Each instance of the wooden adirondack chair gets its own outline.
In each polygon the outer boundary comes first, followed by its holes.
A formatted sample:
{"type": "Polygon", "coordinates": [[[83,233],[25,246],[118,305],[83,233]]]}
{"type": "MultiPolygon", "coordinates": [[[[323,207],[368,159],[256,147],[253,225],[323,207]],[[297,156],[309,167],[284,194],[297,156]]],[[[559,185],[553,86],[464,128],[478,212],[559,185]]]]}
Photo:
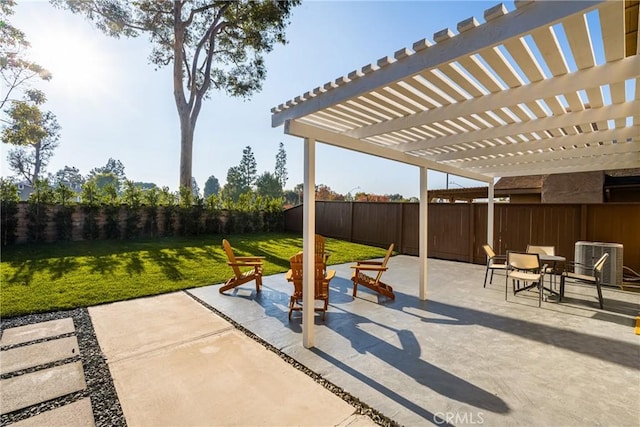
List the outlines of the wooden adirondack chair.
{"type": "Polygon", "coordinates": [[[262,269],[264,257],[258,256],[247,256],[239,257],[235,256],[234,252],[229,242],[225,239],[223,239],[222,244],[228,259],[228,265],[232,267],[234,274],[234,276],[228,279],[224,285],[218,291],[222,293],[228,290],[249,282],[255,280],[256,284],[256,290],[258,293],[261,289],[262,281],[262,269]],[[241,267],[251,267],[251,269],[245,271],[241,271],[241,267]]]}
{"type": "Polygon", "coordinates": [[[354,270],[351,280],[352,280],[354,285],[353,292],[353,297],[356,297],[357,290],[357,286],[360,285],[364,286],[389,298],[395,299],[395,295],[391,286],[382,282],[380,279],[384,271],[388,269],[386,265],[393,251],[394,245],[393,242],[389,247],[385,257],[383,261],[357,261],[356,266],[351,266],[354,270]],[[372,277],[365,273],[366,272],[371,272],[372,277]]]}
{"type": "MultiPolygon", "coordinates": [[[[316,254],[315,258],[314,291],[314,306],[316,301],[321,301],[322,305],[314,307],[314,310],[321,312],[324,320],[328,308],[329,296],[329,283],[336,273],[334,270],[326,270],[324,262],[325,257],[324,254],[316,254]]],[[[293,283],[294,290],[290,298],[289,309],[289,320],[291,320],[291,315],[293,311],[302,311],[303,285],[303,252],[300,252],[290,258],[290,264],[291,268],[286,276],[287,280],[293,283]]]]}

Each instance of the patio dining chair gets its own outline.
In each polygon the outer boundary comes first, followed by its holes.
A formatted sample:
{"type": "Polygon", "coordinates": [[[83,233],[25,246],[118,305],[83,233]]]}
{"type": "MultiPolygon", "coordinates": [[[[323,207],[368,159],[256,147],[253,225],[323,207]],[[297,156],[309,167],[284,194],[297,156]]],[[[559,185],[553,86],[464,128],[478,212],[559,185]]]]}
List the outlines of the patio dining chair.
{"type": "MultiPolygon", "coordinates": [[[[324,254],[320,255],[316,254],[315,257],[314,280],[314,310],[321,312],[324,321],[328,307],[329,299],[329,284],[335,275],[335,270],[326,270],[324,262],[324,254]],[[321,305],[317,306],[316,301],[320,301],[321,305]]],[[[293,283],[294,289],[290,298],[288,319],[291,320],[292,311],[302,311],[303,293],[303,252],[299,252],[290,259],[290,265],[291,269],[287,272],[286,277],[289,282],[293,283]]]]}
{"type": "Polygon", "coordinates": [[[561,276],[559,299],[561,303],[564,296],[565,284],[566,286],[568,279],[576,283],[584,283],[596,285],[600,309],[603,309],[603,299],[601,287],[602,272],[604,265],[609,257],[609,253],[604,253],[595,263],[593,266],[589,266],[575,262],[570,262],[566,264],[565,269],[561,276]],[[592,274],[582,274],[575,271],[577,266],[581,270],[590,270],[592,274]]]}
{"type": "Polygon", "coordinates": [[[492,284],[493,275],[495,270],[506,271],[506,255],[497,255],[493,249],[489,244],[486,244],[481,246],[485,252],[487,259],[486,269],[483,287],[486,287],[489,271],[491,271],[491,275],[490,277],[489,284],[492,284]]]}
{"type": "MultiPolygon", "coordinates": [[[[526,253],[538,254],[541,255],[555,256],[555,246],[531,245],[527,245],[526,253]]],[[[551,287],[552,284],[552,278],[556,276],[550,276],[557,274],[555,267],[555,262],[553,267],[549,266],[545,269],[545,274],[550,274],[549,279],[549,283],[551,287]]]]}
{"type": "Polygon", "coordinates": [[[529,289],[534,287],[538,288],[538,305],[541,306],[543,290],[543,283],[546,265],[541,266],[538,254],[525,253],[508,251],[506,264],[505,299],[507,301],[508,287],[508,281],[512,280],[513,291],[514,295],[518,292],[529,289]],[[516,281],[519,285],[520,281],[524,282],[524,287],[516,289],[516,281]]]}
{"type": "Polygon", "coordinates": [[[222,244],[228,259],[228,264],[233,270],[234,275],[226,281],[226,282],[219,290],[220,293],[224,293],[225,291],[255,280],[256,284],[256,290],[258,293],[261,289],[262,281],[262,270],[264,257],[260,256],[236,256],[230,243],[225,239],[223,239],[222,244]],[[250,269],[243,271],[240,269],[243,267],[250,267],[250,269]]]}
{"type": "Polygon", "coordinates": [[[351,279],[354,285],[353,292],[353,297],[356,297],[358,284],[364,286],[372,290],[393,300],[395,299],[395,295],[391,286],[385,283],[380,280],[382,275],[388,268],[386,265],[393,251],[394,245],[392,242],[389,247],[383,261],[357,261],[356,265],[351,267],[354,271],[351,279]]]}

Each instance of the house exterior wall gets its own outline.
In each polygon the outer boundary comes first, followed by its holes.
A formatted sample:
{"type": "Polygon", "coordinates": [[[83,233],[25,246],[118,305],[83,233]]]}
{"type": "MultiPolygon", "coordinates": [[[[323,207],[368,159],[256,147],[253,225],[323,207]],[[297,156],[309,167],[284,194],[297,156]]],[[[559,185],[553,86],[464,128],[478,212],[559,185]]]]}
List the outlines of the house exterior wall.
{"type": "Polygon", "coordinates": [[[601,170],[594,172],[587,172],[567,174],[548,175],[543,182],[542,189],[542,203],[603,203],[603,194],[604,174],[601,170]]]}

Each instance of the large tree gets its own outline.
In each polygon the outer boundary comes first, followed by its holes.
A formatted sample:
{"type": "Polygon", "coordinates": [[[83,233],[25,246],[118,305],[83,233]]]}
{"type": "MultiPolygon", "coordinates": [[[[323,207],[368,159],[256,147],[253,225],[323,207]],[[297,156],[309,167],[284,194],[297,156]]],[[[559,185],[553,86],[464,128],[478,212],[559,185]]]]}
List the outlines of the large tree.
{"type": "Polygon", "coordinates": [[[285,32],[292,9],[300,1],[246,0],[239,1],[181,0],[170,1],[150,0],[129,1],[125,0],[51,0],[54,5],[65,7],[76,13],[82,13],[106,33],[114,37],[147,34],[153,45],[149,60],[158,67],[171,65],[173,69],[173,92],[180,122],[181,146],[180,173],[180,186],[190,188],[192,175],[192,156],[194,131],[203,101],[212,89],[226,91],[230,96],[248,97],[254,92],[260,89],[266,73],[263,54],[271,51],[276,43],[286,43],[285,32]]]}
{"type": "Polygon", "coordinates": [[[50,112],[42,113],[36,104],[28,102],[12,102],[11,106],[7,111],[9,118],[9,125],[4,127],[2,131],[2,142],[17,146],[8,152],[7,158],[11,169],[32,185],[43,176],[46,167],[55,149],[59,143],[60,127],[54,114],[50,112]]]}
{"type": "Polygon", "coordinates": [[[15,102],[33,102],[37,104],[44,102],[44,95],[40,90],[30,89],[30,81],[37,79],[49,80],[52,74],[45,69],[29,59],[27,53],[29,46],[24,33],[10,23],[8,18],[14,13],[13,8],[15,4],[15,0],[1,0],[0,5],[0,77],[2,81],[2,89],[0,101],[0,110],[4,110],[5,106],[15,102]],[[26,101],[21,98],[25,97],[26,101]]]}
{"type": "Polygon", "coordinates": [[[240,183],[242,187],[250,188],[255,182],[257,178],[257,163],[254,155],[250,146],[246,146],[243,151],[243,155],[240,163],[237,169],[240,175],[240,183]]]}
{"type": "Polygon", "coordinates": [[[259,195],[266,196],[274,198],[278,198],[282,197],[283,193],[282,187],[279,181],[275,175],[269,172],[264,172],[262,175],[258,176],[255,183],[256,187],[256,191],[259,195]]]}

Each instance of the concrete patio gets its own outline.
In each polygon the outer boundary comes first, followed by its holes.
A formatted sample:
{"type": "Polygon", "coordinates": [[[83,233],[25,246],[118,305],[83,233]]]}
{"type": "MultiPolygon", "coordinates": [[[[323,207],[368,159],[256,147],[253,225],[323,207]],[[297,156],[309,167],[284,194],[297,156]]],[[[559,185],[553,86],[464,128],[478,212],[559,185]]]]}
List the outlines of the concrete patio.
{"type": "Polygon", "coordinates": [[[492,284],[483,289],[484,266],[429,259],[428,301],[418,299],[418,257],[396,256],[391,259],[383,280],[395,287],[396,300],[392,301],[361,288],[353,299],[349,265],[330,266],[338,272],[331,284],[330,309],[323,323],[319,314],[315,318],[315,348],[305,349],[302,345],[301,315],[295,312],[289,323],[287,308],[291,287],[282,274],[265,277],[262,293],[257,294],[252,284],[245,285],[226,295],[219,294],[217,285],[188,291],[333,383],[402,425],[484,425],[571,426],[600,425],[637,426],[640,422],[640,337],[634,333],[635,318],[640,312],[640,294],[609,288],[604,289],[605,310],[599,310],[594,287],[568,286],[564,303],[545,302],[538,308],[537,292],[529,291],[509,296],[506,302],[504,276],[496,275],[492,284]]]}

